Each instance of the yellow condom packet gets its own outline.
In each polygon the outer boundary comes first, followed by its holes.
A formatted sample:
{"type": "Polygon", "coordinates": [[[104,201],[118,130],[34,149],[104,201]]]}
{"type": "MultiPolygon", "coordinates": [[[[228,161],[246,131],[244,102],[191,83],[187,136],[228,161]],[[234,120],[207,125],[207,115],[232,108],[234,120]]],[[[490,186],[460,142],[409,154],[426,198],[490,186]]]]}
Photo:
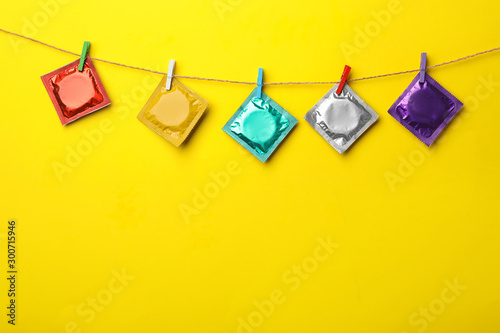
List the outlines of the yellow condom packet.
{"type": "Polygon", "coordinates": [[[178,147],[184,142],[205,111],[209,103],[174,78],[172,82],[170,91],[166,89],[167,75],[165,75],[151,96],[138,115],[138,119],[151,129],[173,144],[178,147]]]}

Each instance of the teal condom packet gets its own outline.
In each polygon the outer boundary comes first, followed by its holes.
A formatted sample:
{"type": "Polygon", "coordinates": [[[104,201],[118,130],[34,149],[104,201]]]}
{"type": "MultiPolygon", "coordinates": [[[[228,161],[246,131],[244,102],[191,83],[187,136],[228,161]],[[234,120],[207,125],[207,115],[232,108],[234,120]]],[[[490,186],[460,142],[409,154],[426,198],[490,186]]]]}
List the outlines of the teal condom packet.
{"type": "Polygon", "coordinates": [[[223,130],[230,136],[248,150],[261,161],[265,162],[283,140],[297,123],[297,119],[289,113],[268,96],[262,92],[262,98],[258,98],[258,86],[253,91],[224,126],[223,130]]]}

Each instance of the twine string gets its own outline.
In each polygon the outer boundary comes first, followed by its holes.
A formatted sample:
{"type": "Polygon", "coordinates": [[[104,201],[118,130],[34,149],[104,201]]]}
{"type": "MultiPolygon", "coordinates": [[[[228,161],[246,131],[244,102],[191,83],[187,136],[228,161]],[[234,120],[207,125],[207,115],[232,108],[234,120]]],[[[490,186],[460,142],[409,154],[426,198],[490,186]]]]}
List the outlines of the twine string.
{"type": "MultiPolygon", "coordinates": [[[[174,75],[174,77],[179,78],[216,82],[237,84],[256,85],[257,82],[219,79],[213,78],[207,78],[194,76],[178,75],[174,75]]],[[[431,66],[427,66],[426,69],[431,69],[462,61],[468,59],[481,55],[493,52],[500,50],[500,46],[495,48],[479,52],[456,59],[441,63],[431,66]]],[[[26,36],[9,31],[0,28],[0,31],[52,48],[56,50],[80,57],[80,54],[63,49],[26,36]]],[[[291,81],[289,82],[265,82],[264,85],[309,85],[332,84],[340,83],[337,81],[291,81]]],[[[347,80],[347,82],[352,82],[372,79],[393,76],[410,73],[419,72],[421,69],[416,69],[412,70],[408,70],[390,73],[356,78],[347,80]]],[[[145,68],[127,65],[94,57],[90,59],[118,66],[144,71],[157,74],[165,75],[168,73],[152,70],[145,68]]]]}

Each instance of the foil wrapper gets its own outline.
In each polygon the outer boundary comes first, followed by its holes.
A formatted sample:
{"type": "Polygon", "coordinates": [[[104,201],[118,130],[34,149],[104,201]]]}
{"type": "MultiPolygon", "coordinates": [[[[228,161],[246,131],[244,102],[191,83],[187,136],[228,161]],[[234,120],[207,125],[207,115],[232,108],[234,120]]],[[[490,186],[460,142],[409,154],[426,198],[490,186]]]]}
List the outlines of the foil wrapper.
{"type": "Polygon", "coordinates": [[[228,121],[223,128],[224,131],[249,151],[262,162],[265,162],[283,140],[297,123],[297,119],[290,114],[268,96],[262,92],[262,98],[257,97],[257,87],[228,121]]]}
{"type": "Polygon", "coordinates": [[[432,144],[447,125],[462,107],[462,103],[426,73],[424,83],[419,83],[419,73],[402,94],[391,107],[388,112],[419,139],[428,146],[432,144]]]}
{"type": "Polygon", "coordinates": [[[334,84],[336,85],[312,107],[306,114],[304,118],[336,151],[342,154],[344,152],[378,119],[379,115],[346,84],[344,86],[340,95],[335,94],[339,84],[334,84]]]}
{"type": "Polygon", "coordinates": [[[41,77],[43,83],[56,110],[62,124],[65,125],[86,115],[111,104],[109,98],[94,66],[90,57],[87,57],[82,72],[78,71],[79,59],[73,62],[41,77]]]}
{"type": "Polygon", "coordinates": [[[166,89],[167,74],[165,75],[151,96],[138,115],[138,119],[151,129],[171,143],[178,147],[185,141],[208,107],[208,102],[192,91],[174,78],[170,90],[166,89]]]}

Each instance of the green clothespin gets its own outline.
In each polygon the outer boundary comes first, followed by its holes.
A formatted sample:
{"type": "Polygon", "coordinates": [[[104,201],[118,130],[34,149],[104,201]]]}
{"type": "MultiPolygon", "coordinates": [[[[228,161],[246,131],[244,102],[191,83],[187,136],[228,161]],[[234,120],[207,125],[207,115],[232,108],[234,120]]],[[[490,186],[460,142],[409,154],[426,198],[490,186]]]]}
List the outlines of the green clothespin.
{"type": "Polygon", "coordinates": [[[90,42],[86,41],[85,40],[83,47],[81,56],[78,69],[81,73],[83,70],[84,64],[87,56],[89,52],[90,44],[90,42]]]}

